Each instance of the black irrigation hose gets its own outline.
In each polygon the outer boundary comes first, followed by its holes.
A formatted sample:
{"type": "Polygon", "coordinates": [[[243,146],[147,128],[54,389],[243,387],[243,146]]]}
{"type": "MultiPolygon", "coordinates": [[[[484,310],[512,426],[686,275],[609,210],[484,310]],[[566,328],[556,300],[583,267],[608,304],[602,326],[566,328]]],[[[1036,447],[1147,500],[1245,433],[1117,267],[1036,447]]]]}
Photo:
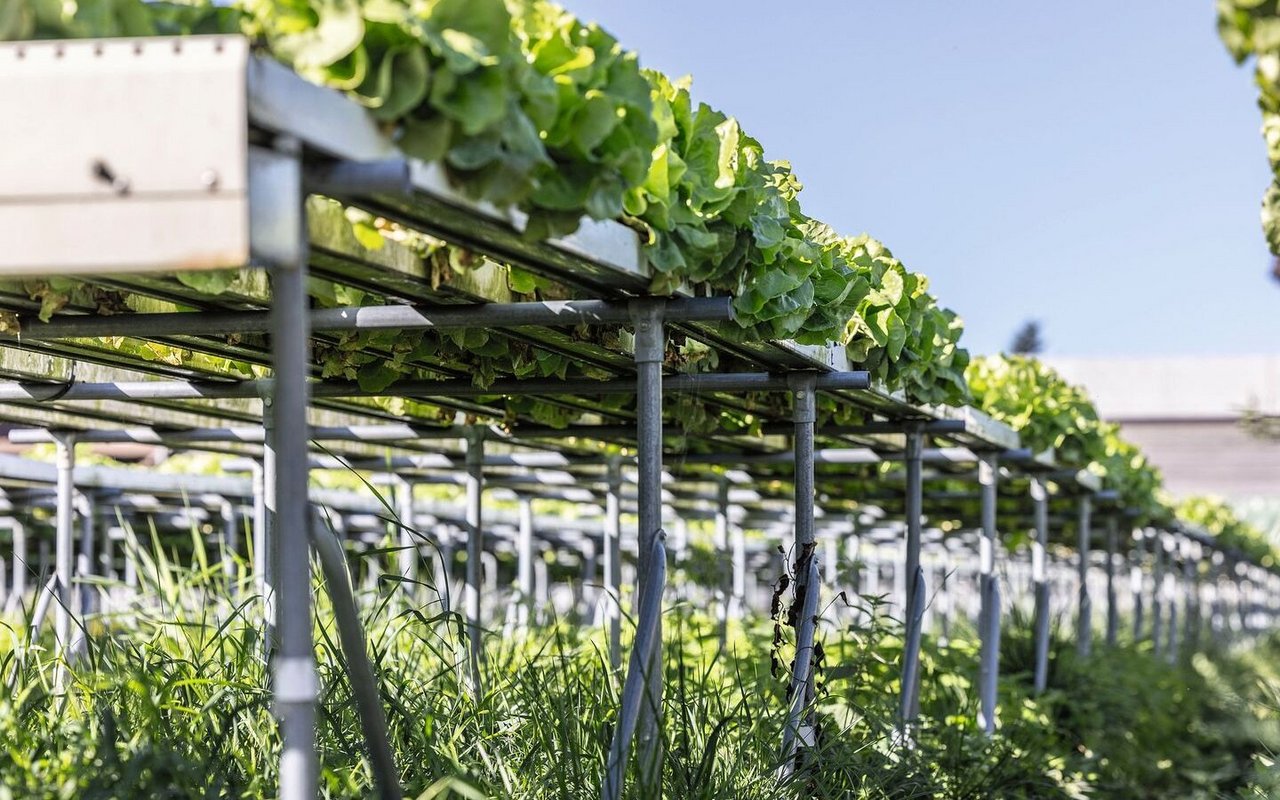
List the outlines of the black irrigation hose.
{"type": "Polygon", "coordinates": [[[387,731],[386,717],[379,697],[375,675],[369,657],[361,623],[359,619],[343,552],[338,540],[318,518],[318,514],[313,514],[310,529],[311,539],[323,571],[326,589],[333,606],[346,669],[351,685],[381,800],[400,800],[403,796],[387,731]]]}

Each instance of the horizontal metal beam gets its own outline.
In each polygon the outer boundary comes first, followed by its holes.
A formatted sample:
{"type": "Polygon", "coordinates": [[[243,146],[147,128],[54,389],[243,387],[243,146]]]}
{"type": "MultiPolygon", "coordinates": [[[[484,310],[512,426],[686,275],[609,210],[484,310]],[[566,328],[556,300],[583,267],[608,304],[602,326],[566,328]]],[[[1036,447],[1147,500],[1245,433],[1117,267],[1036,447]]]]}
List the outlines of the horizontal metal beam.
{"type": "MultiPolygon", "coordinates": [[[[310,328],[315,331],[418,329],[506,328],[530,326],[631,325],[628,301],[571,300],[557,301],[447,305],[392,305],[314,309],[310,313],[310,328]]],[[[111,315],[60,315],[44,323],[32,315],[20,318],[20,335],[23,339],[46,340],[89,337],[132,337],[150,339],[174,336],[215,336],[269,331],[270,311],[224,312],[185,312],[111,315]]],[[[665,302],[664,318],[672,322],[723,322],[732,320],[731,297],[675,298],[665,302]]]]}
{"type": "MultiPolygon", "coordinates": [[[[273,396],[273,385],[270,379],[239,381],[148,381],[57,384],[20,382],[0,384],[0,401],[50,401],[249,399],[273,396]]],[[[315,398],[370,397],[430,397],[451,398],[514,395],[615,395],[636,393],[636,380],[628,378],[604,380],[580,379],[500,379],[482,387],[467,380],[432,381],[422,380],[396,382],[378,392],[364,389],[355,381],[322,381],[311,383],[311,395],[315,398]]],[[[786,375],[767,373],[708,373],[672,375],[663,380],[663,390],[672,393],[775,391],[786,391],[786,375]]],[[[818,388],[828,390],[858,391],[870,387],[869,373],[860,371],[826,373],[819,377],[818,388]]]]}

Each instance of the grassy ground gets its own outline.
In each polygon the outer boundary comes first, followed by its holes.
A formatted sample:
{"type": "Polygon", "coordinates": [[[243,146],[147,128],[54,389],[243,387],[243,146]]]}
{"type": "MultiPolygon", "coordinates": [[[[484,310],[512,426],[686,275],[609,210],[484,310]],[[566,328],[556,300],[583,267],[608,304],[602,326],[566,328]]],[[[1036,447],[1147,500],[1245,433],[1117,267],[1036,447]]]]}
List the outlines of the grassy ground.
{"type": "MultiPolygon", "coordinates": [[[[1174,667],[1157,660],[1139,643],[1077,659],[1070,644],[1056,635],[1049,692],[1035,699],[1029,693],[1031,650],[1025,626],[1013,623],[1004,638],[999,735],[989,740],[975,728],[976,645],[970,636],[954,636],[946,648],[927,642],[920,726],[909,748],[895,739],[897,625],[881,616],[860,627],[825,625],[819,743],[798,785],[780,786],[776,778],[786,676],[771,674],[772,623],[759,619],[733,630],[723,651],[714,622],[692,609],[676,608],[667,615],[666,795],[675,798],[783,798],[804,790],[811,796],[835,798],[1231,798],[1280,796],[1268,756],[1280,743],[1278,639],[1190,656],[1174,667]]],[[[11,620],[0,640],[0,676],[9,688],[0,699],[0,798],[271,797],[278,751],[265,672],[259,658],[263,628],[255,600],[225,601],[217,566],[182,570],[163,562],[146,565],[148,601],[129,614],[93,622],[90,651],[72,666],[70,690],[54,692],[52,642],[11,620]]],[[[383,594],[364,597],[369,644],[407,797],[597,797],[620,686],[596,632],[567,625],[543,626],[518,639],[489,638],[484,694],[476,700],[465,691],[457,668],[459,628],[434,605],[412,606],[390,585],[383,594]]],[[[321,601],[316,643],[323,688],[319,736],[325,797],[367,797],[372,789],[357,719],[328,610],[321,601]]]]}

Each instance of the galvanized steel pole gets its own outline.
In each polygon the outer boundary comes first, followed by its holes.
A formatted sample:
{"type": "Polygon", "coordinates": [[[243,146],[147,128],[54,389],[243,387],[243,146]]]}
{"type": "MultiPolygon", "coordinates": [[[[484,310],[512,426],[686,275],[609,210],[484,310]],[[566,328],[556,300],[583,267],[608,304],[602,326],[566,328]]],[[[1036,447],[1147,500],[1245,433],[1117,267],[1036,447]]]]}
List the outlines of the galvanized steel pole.
{"type": "Polygon", "coordinates": [[[1163,593],[1165,558],[1162,533],[1157,529],[1152,530],[1152,548],[1154,560],[1152,595],[1152,635],[1153,653],[1157,658],[1161,656],[1164,648],[1163,614],[1163,593]]]}
{"type": "Polygon", "coordinates": [[[1092,605],[1088,585],[1089,563],[1092,534],[1091,521],[1092,499],[1087,494],[1080,497],[1078,511],[1077,578],[1078,582],[1077,625],[1077,651],[1080,656],[1090,655],[1092,640],[1092,605]]]}
{"type": "MultiPolygon", "coordinates": [[[[54,584],[55,616],[55,636],[59,657],[65,661],[69,656],[72,623],[70,583],[73,565],[73,554],[74,496],[75,436],[71,432],[58,435],[56,447],[57,480],[54,584]]],[[[66,667],[60,664],[55,674],[55,682],[59,689],[66,685],[66,667]]]]}
{"type": "Polygon", "coordinates": [[[308,474],[308,388],[309,356],[307,232],[303,199],[300,144],[294,139],[282,138],[257,167],[276,194],[274,205],[262,213],[271,219],[255,218],[255,224],[276,234],[278,253],[257,253],[272,266],[271,339],[274,395],[270,410],[275,426],[275,492],[279,558],[277,562],[279,652],[274,661],[275,710],[281,725],[280,800],[314,800],[317,793],[318,766],[315,742],[315,720],[318,686],[312,640],[308,474]]]}
{"type": "Polygon", "coordinates": [[[467,467],[466,496],[467,554],[465,604],[467,618],[469,678],[474,695],[478,698],[482,691],[480,667],[483,659],[482,594],[483,512],[483,461],[485,430],[482,426],[472,426],[467,429],[467,448],[466,453],[467,467]]]}
{"type": "Polygon", "coordinates": [[[1034,596],[1034,688],[1037,693],[1043,693],[1047,687],[1050,634],[1051,596],[1047,570],[1047,550],[1049,534],[1048,501],[1047,487],[1040,479],[1032,478],[1030,491],[1033,505],[1035,536],[1032,542],[1032,577],[1034,596]]]}
{"type": "Polygon", "coordinates": [[[1135,529],[1132,534],[1134,542],[1130,554],[1130,588],[1133,606],[1133,638],[1135,643],[1141,640],[1144,628],[1144,565],[1145,533],[1140,529],[1135,529]]]}
{"type": "Polygon", "coordinates": [[[607,460],[607,483],[604,528],[604,582],[607,597],[604,602],[604,612],[608,634],[610,666],[616,671],[621,667],[621,499],[622,484],[621,459],[615,455],[607,460]]]}
{"type": "Polygon", "coordinates": [[[1107,519],[1106,538],[1106,560],[1105,565],[1107,609],[1106,614],[1106,643],[1108,647],[1114,647],[1117,642],[1119,619],[1115,581],[1115,565],[1118,531],[1118,521],[1115,514],[1110,514],[1107,519]]]}
{"type": "Polygon", "coordinates": [[[722,475],[718,478],[717,487],[716,506],[714,520],[714,542],[717,555],[721,558],[719,625],[719,646],[722,650],[727,642],[728,622],[731,614],[730,605],[732,601],[734,585],[734,567],[732,553],[730,547],[728,526],[729,500],[729,480],[722,475]]]}
{"type": "Polygon", "coordinates": [[[792,755],[785,750],[793,743],[800,752],[794,754],[796,759],[803,760],[803,750],[816,742],[812,704],[815,698],[815,679],[809,665],[814,645],[816,620],[815,616],[820,588],[816,561],[814,437],[816,420],[816,386],[813,373],[793,373],[788,376],[793,405],[794,501],[795,534],[793,549],[794,602],[801,607],[794,613],[797,650],[792,685],[792,717],[784,744],[784,756],[792,755]],[[801,653],[802,647],[808,647],[808,653],[801,653]]]}
{"type": "Polygon", "coordinates": [[[906,631],[901,672],[900,722],[905,733],[917,716],[916,702],[919,679],[919,655],[921,631],[917,621],[919,617],[918,605],[924,598],[920,565],[920,553],[923,516],[922,458],[923,452],[923,433],[918,425],[906,432],[905,449],[905,503],[906,531],[904,564],[905,592],[902,599],[906,631]]]}
{"type": "MultiPolygon", "coordinates": [[[[637,611],[644,610],[641,606],[651,574],[654,543],[661,529],[663,441],[662,391],[666,341],[662,300],[633,300],[631,312],[634,325],[634,358],[637,375],[636,413],[637,417],[638,503],[638,551],[639,557],[637,611]]],[[[663,688],[661,602],[659,596],[657,620],[639,619],[637,625],[653,631],[652,652],[646,663],[646,694],[640,705],[637,733],[641,796],[658,799],[662,794],[661,778],[664,756],[660,734],[663,688]]]]}
{"type": "Polygon", "coordinates": [[[402,591],[411,598],[417,596],[418,558],[418,550],[415,525],[414,486],[408,479],[397,478],[395,482],[397,509],[398,550],[397,557],[402,591]]]}
{"type": "Polygon", "coordinates": [[[522,495],[519,500],[517,545],[516,549],[517,563],[517,586],[518,602],[516,610],[516,622],[521,629],[526,629],[529,625],[534,598],[533,556],[534,518],[531,498],[522,495]]]}
{"type": "Polygon", "coordinates": [[[6,613],[13,611],[18,605],[24,602],[27,589],[27,577],[30,570],[27,533],[25,525],[18,520],[14,519],[10,522],[13,539],[13,577],[10,597],[3,608],[6,613]]]}
{"type": "Polygon", "coordinates": [[[997,579],[995,572],[995,551],[998,537],[996,515],[998,457],[993,452],[982,453],[978,465],[978,478],[981,489],[981,523],[979,580],[980,600],[980,630],[981,644],[979,678],[979,726],[990,736],[995,730],[996,689],[998,678],[998,643],[1000,635],[1000,615],[997,579]]]}

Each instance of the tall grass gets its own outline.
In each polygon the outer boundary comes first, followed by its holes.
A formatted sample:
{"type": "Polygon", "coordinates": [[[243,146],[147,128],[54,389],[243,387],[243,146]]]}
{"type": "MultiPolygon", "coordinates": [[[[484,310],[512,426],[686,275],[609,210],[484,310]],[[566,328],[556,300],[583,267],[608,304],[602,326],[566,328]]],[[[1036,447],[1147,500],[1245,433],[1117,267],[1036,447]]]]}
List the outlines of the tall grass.
{"type": "MultiPolygon", "coordinates": [[[[678,605],[668,611],[664,723],[666,796],[695,799],[796,797],[885,798],[1261,797],[1268,748],[1280,743],[1273,709],[1279,679],[1259,655],[1198,656],[1173,668],[1129,647],[1078,660],[1068,641],[1055,634],[1051,691],[1040,699],[1029,696],[1029,633],[1017,623],[1005,637],[999,735],[989,740],[975,724],[977,649],[972,634],[959,625],[947,647],[928,645],[923,673],[922,718],[907,744],[895,733],[899,626],[875,609],[858,624],[824,623],[818,738],[791,786],[777,782],[786,678],[771,671],[771,622],[757,617],[733,626],[723,650],[715,622],[696,609],[678,605]]],[[[246,566],[238,562],[230,584],[195,536],[178,558],[154,539],[138,548],[140,592],[122,608],[89,620],[87,652],[66,664],[71,680],[65,691],[54,690],[57,663],[50,635],[11,620],[0,642],[0,676],[9,690],[0,696],[0,798],[252,798],[273,796],[279,745],[271,712],[270,676],[261,659],[265,626],[246,566]]],[[[601,631],[556,621],[512,636],[487,635],[482,696],[470,695],[461,669],[460,624],[425,591],[418,602],[391,579],[360,595],[363,623],[406,797],[590,798],[598,795],[622,677],[611,669],[601,631]]],[[[318,744],[325,798],[367,797],[374,786],[330,608],[317,582],[316,653],[322,688],[318,744]]]]}

